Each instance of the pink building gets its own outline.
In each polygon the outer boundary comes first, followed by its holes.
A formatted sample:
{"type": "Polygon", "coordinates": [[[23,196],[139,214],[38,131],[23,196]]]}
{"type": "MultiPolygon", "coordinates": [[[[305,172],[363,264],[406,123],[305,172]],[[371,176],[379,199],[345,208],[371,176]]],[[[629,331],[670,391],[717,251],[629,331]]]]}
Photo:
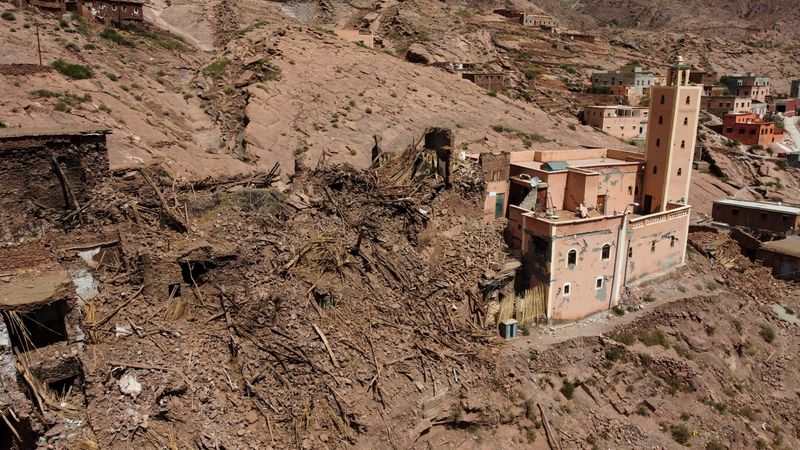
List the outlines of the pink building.
{"type": "Polygon", "coordinates": [[[645,107],[617,106],[589,106],[584,109],[584,120],[587,124],[596,128],[610,135],[623,139],[636,139],[641,138],[646,134],[649,108],[645,107]]]}
{"type": "MultiPolygon", "coordinates": [[[[509,153],[508,189],[503,194],[512,246],[522,250],[524,262],[516,284],[523,290],[534,289],[544,291],[546,320],[575,320],[612,307],[618,304],[623,287],[660,275],[684,264],[691,206],[687,202],[702,87],[688,85],[689,68],[679,58],[667,75],[667,85],[652,87],[648,139],[645,153],[607,149],[538,150],[509,153]]],[[[501,189],[494,185],[495,198],[501,189]]],[[[499,201],[487,206],[501,207],[499,201]]]]}

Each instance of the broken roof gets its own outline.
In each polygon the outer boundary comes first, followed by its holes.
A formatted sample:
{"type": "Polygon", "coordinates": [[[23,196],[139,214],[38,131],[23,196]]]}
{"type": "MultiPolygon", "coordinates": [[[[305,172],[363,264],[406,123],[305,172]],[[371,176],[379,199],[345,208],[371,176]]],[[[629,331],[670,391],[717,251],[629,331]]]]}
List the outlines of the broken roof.
{"type": "Polygon", "coordinates": [[[110,134],[111,130],[107,128],[86,126],[82,127],[78,126],[65,126],[61,127],[34,127],[26,128],[22,127],[12,128],[4,128],[0,129],[0,139],[28,137],[38,137],[67,136],[78,135],[82,136],[87,135],[110,134]]]}
{"type": "Polygon", "coordinates": [[[800,207],[791,205],[787,205],[776,203],[750,201],[727,198],[726,199],[716,200],[712,203],[721,205],[745,208],[754,209],[765,211],[798,216],[800,213],[800,207]]]}
{"type": "Polygon", "coordinates": [[[796,257],[800,258],[800,236],[791,236],[784,239],[762,243],[761,245],[762,249],[775,253],[796,257]]]}

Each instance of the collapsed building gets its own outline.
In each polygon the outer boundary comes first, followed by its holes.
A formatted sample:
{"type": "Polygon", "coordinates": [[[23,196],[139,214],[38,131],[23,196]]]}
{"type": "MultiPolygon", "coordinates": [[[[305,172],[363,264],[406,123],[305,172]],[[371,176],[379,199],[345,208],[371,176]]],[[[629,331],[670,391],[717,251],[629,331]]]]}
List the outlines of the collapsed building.
{"type": "MultiPolygon", "coordinates": [[[[574,320],[618,305],[624,287],[667,272],[685,263],[690,211],[688,194],[702,88],[688,84],[689,67],[679,58],[669,71],[667,86],[654,86],[651,91],[651,107],[645,153],[605,149],[542,150],[516,152],[506,155],[510,170],[497,170],[489,175],[486,213],[508,218],[508,232],[512,246],[521,250],[525,260],[516,280],[517,290],[524,292],[534,290],[540,298],[538,317],[547,320],[574,320]]],[[[496,162],[499,158],[490,159],[481,154],[481,160],[496,162]]]]}

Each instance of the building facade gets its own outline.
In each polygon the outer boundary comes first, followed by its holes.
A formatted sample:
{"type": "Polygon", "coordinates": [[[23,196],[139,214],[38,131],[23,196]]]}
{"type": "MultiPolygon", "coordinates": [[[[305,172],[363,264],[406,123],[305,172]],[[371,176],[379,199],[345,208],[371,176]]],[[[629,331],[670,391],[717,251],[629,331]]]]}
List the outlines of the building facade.
{"type": "Polygon", "coordinates": [[[737,227],[761,233],[795,234],[800,228],[800,207],[791,205],[769,202],[748,201],[728,198],[714,201],[712,208],[712,217],[714,222],[732,227],[737,227]]]}
{"type": "Polygon", "coordinates": [[[791,98],[800,98],[800,79],[796,80],[792,80],[791,82],[791,86],[789,96],[791,98]]]}
{"type": "Polygon", "coordinates": [[[780,114],[786,117],[794,117],[800,110],[800,99],[794,98],[784,98],[782,99],[776,99],[770,106],[770,111],[774,114],[780,114]]]}
{"type": "Polygon", "coordinates": [[[770,92],[770,79],[766,77],[761,77],[749,72],[747,75],[733,74],[727,76],[725,82],[730,95],[740,96],[747,96],[762,103],[766,101],[766,97],[770,92]]]}
{"type": "Polygon", "coordinates": [[[647,131],[647,127],[649,108],[645,107],[615,106],[589,106],[584,109],[583,117],[586,123],[610,135],[623,139],[639,139],[643,138],[647,131]]]}
{"type": "Polygon", "coordinates": [[[719,117],[723,117],[725,114],[732,113],[746,113],[751,112],[752,99],[749,97],[742,97],[726,95],[719,96],[703,96],[701,100],[701,109],[719,117]]]}
{"type": "Polygon", "coordinates": [[[753,113],[732,113],[726,114],[723,118],[723,127],[722,134],[729,139],[734,139],[743,144],[754,146],[759,145],[765,147],[774,142],[780,142],[783,134],[776,130],[775,123],[762,120],[759,116],[753,113]]]}
{"type": "Polygon", "coordinates": [[[760,261],[763,265],[771,268],[774,277],[794,281],[800,280],[800,237],[796,236],[790,236],[783,239],[772,241],[762,243],[760,247],[756,252],[756,260],[760,261]]]}
{"type": "MultiPolygon", "coordinates": [[[[702,88],[688,85],[689,68],[679,58],[667,75],[667,86],[653,87],[651,102],[655,107],[650,111],[646,153],[608,149],[535,150],[511,153],[507,189],[504,193],[511,246],[520,249],[523,255],[523,265],[517,275],[517,289],[523,293],[541,292],[546,306],[542,318],[553,321],[575,320],[617,305],[624,287],[663,273],[684,264],[691,206],[687,204],[690,174],[702,88]]],[[[487,215],[500,208],[500,201],[486,201],[487,215]]]]}
{"type": "Polygon", "coordinates": [[[519,16],[520,22],[523,26],[537,27],[546,28],[554,28],[558,27],[558,21],[551,16],[544,14],[524,13],[519,16]]]}
{"type": "Polygon", "coordinates": [[[631,87],[635,90],[637,94],[643,94],[644,89],[654,85],[654,73],[650,71],[646,71],[637,66],[629,66],[613,71],[601,71],[592,73],[591,78],[592,87],[604,87],[622,86],[631,87]]]}

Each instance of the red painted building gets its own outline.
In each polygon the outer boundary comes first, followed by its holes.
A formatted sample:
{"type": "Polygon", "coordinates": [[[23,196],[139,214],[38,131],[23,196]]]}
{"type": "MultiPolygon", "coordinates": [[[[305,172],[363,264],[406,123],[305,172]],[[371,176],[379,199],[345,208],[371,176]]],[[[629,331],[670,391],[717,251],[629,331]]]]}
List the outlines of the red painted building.
{"type": "Polygon", "coordinates": [[[782,133],[777,130],[774,122],[767,122],[760,119],[756,114],[748,113],[735,113],[733,114],[726,114],[723,119],[723,135],[728,138],[738,140],[740,143],[748,145],[760,145],[765,147],[771,143],[782,140],[782,133]]]}

